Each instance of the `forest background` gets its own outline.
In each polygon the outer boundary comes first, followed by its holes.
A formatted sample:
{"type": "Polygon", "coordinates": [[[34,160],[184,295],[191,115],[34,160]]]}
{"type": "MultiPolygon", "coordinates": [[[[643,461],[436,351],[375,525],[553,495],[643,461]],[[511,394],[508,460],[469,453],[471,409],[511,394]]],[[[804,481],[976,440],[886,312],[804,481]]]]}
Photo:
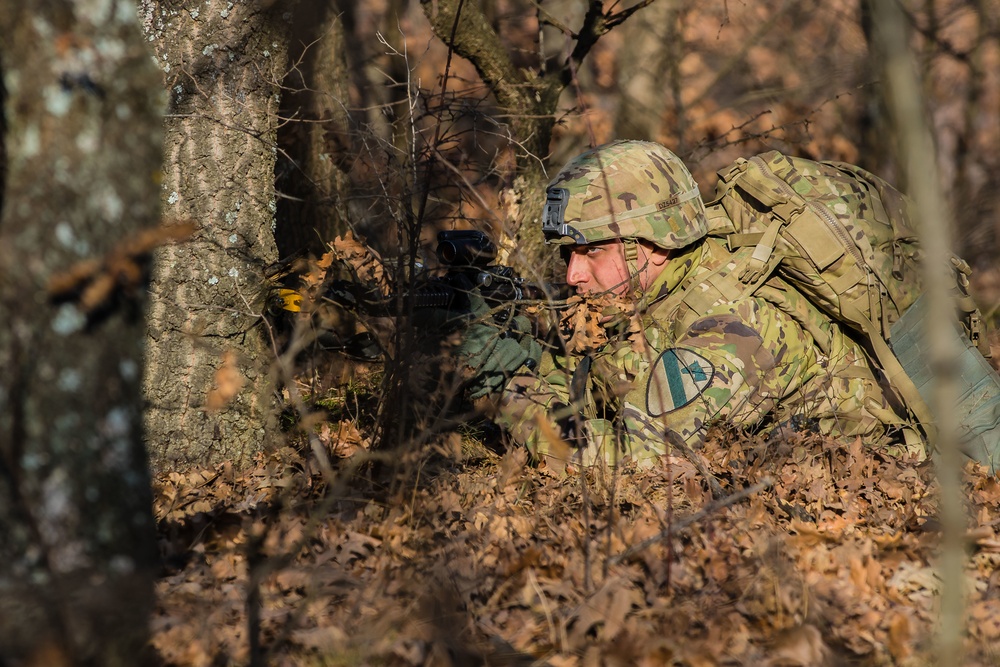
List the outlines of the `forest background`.
{"type": "MultiPolygon", "coordinates": [[[[941,479],[932,464],[888,459],[858,443],[715,432],[695,458],[672,455],[656,470],[562,471],[531,465],[452,395],[427,396],[413,329],[318,305],[306,318],[262,317],[278,280],[309,292],[337,271],[402,284],[418,263],[432,263],[435,232],[455,228],[487,229],[504,249],[504,258],[530,280],[552,280],[560,268],[541,244],[537,223],[544,183],[568,159],[588,146],[619,138],[656,139],[684,158],[707,194],[717,169],[762,150],[858,163],[906,190],[917,179],[898,156],[901,131],[887,106],[877,27],[868,4],[845,0],[737,2],[430,1],[335,2],[88,0],[35,3],[0,0],[3,121],[0,239],[0,518],[0,664],[401,664],[773,664],[959,664],[996,664],[1000,659],[999,484],[971,462],[962,477],[967,526],[941,522],[941,479]],[[941,570],[944,543],[960,558],[956,587],[941,570]],[[950,592],[959,591],[958,617],[940,611],[950,592]],[[368,359],[371,332],[385,354],[368,359]]],[[[991,320],[1000,301],[997,214],[1000,178],[1000,8],[994,0],[926,0],[901,4],[937,157],[925,156],[952,213],[956,248],[973,266],[979,302],[991,320]]]]}

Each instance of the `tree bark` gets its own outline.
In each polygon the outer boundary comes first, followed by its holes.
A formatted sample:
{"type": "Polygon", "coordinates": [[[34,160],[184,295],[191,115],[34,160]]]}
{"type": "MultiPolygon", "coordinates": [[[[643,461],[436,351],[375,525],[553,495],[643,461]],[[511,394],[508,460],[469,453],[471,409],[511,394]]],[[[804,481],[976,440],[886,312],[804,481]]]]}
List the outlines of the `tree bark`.
{"type": "Polygon", "coordinates": [[[167,218],[194,220],[200,229],[191,243],[164,249],[157,254],[152,284],[146,385],[148,444],[156,469],[184,464],[211,465],[229,459],[238,467],[247,466],[274,434],[274,402],[269,378],[270,344],[261,317],[265,288],[262,271],[277,258],[274,236],[276,206],[274,180],[280,87],[287,63],[287,32],[291,17],[290,4],[262,0],[233,3],[226,0],[176,3],[144,0],[140,4],[144,30],[163,71],[169,100],[166,124],[163,200],[167,218]]]}
{"type": "Polygon", "coordinates": [[[3,68],[6,175],[0,230],[0,466],[0,653],[4,664],[142,665],[156,559],[147,460],[142,445],[140,387],[145,296],[142,243],[137,233],[157,222],[162,105],[156,73],[137,26],[134,5],[126,0],[108,0],[98,13],[87,3],[58,0],[42,3],[0,0],[0,62],[3,68]]]}
{"type": "Polygon", "coordinates": [[[290,61],[298,64],[286,77],[281,114],[284,121],[278,133],[279,153],[276,181],[279,192],[276,238],[282,258],[304,250],[318,255],[326,251],[326,244],[349,229],[349,165],[359,151],[354,148],[349,115],[350,102],[349,95],[350,72],[343,19],[332,1],[310,3],[297,12],[292,30],[290,61]]]}

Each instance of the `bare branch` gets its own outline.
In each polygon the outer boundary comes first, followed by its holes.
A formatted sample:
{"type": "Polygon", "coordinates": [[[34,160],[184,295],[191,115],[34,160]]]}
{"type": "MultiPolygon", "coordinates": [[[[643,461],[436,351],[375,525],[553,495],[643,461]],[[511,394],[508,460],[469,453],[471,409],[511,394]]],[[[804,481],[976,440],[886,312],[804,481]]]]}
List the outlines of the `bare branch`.
{"type": "Polygon", "coordinates": [[[488,88],[493,89],[501,105],[514,110],[523,106],[526,97],[521,88],[516,85],[520,78],[501,41],[476,3],[466,3],[462,0],[443,0],[433,3],[428,0],[420,0],[430,21],[435,34],[456,53],[472,62],[474,66],[488,88]]]}
{"type": "MultiPolygon", "coordinates": [[[[656,0],[642,0],[635,5],[616,13],[604,11],[603,2],[599,0],[591,0],[584,21],[584,25],[576,35],[577,43],[571,55],[570,59],[574,65],[579,65],[601,37],[620,25],[639,10],[651,4],[656,0]]],[[[563,81],[564,85],[569,83],[570,72],[568,67],[563,73],[563,81]]]]}

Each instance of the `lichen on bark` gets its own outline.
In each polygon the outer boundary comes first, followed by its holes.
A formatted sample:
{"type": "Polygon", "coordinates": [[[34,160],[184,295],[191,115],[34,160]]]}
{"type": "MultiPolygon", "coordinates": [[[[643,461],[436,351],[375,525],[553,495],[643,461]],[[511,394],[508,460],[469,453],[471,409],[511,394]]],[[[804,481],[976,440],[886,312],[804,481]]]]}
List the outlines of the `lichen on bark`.
{"type": "Polygon", "coordinates": [[[200,229],[189,243],[162,249],[156,256],[152,287],[145,391],[147,441],[156,469],[192,464],[211,465],[226,459],[241,467],[272,442],[275,407],[269,380],[270,342],[261,320],[264,286],[263,269],[278,257],[273,235],[275,210],[274,173],[279,94],[287,54],[288,6],[261,9],[262,3],[238,4],[209,0],[193,11],[184,11],[167,2],[143,2],[143,26],[163,75],[163,87],[170,99],[165,128],[163,199],[166,219],[193,220],[200,229]],[[206,402],[225,358],[234,359],[240,374],[239,389],[222,409],[214,409],[206,402]]]}

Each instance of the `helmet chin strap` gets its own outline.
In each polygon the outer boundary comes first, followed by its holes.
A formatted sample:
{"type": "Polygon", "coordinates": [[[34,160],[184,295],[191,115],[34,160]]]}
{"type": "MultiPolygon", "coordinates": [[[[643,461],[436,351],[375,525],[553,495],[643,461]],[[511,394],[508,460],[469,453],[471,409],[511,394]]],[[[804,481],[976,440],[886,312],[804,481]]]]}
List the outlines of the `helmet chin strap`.
{"type": "Polygon", "coordinates": [[[640,268],[638,265],[638,243],[636,239],[628,238],[622,238],[622,243],[626,267],[630,278],[630,287],[635,297],[640,297],[642,293],[639,277],[640,268]]]}

